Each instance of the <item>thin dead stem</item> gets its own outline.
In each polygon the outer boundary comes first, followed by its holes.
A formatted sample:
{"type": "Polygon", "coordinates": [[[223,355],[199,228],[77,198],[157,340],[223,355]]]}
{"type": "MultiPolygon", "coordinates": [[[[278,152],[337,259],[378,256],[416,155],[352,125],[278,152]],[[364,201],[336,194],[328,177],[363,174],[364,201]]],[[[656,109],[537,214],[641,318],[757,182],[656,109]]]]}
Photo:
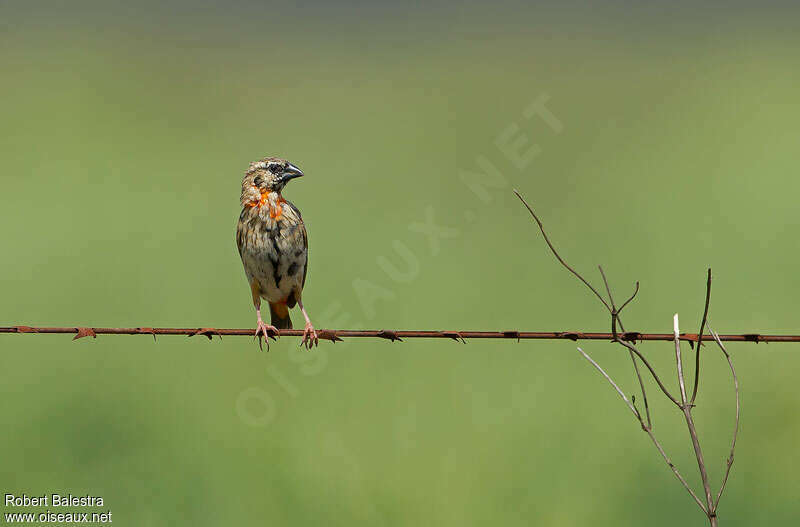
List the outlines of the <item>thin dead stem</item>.
{"type": "Polygon", "coordinates": [[[610,312],[611,308],[602,296],[586,279],[563,260],[551,242],[540,220],[533,210],[517,190],[514,190],[514,192],[528,210],[538,225],[541,232],[547,244],[554,255],[562,265],[586,285],[610,312]]]}
{"type": "MultiPolygon", "coordinates": [[[[637,280],[634,292],[622,305],[618,310],[616,307],[610,287],[605,273],[601,265],[597,265],[602,277],[608,297],[612,307],[611,315],[612,317],[612,333],[614,341],[618,340],[618,334],[616,330],[617,323],[619,323],[620,328],[624,333],[625,329],[620,316],[621,311],[635,298],[639,290],[639,283],[637,280]]],[[[634,353],[630,350],[627,350],[633,366],[643,399],[648,428],[652,428],[652,423],[646,391],[634,353]]]]}
{"type": "Polygon", "coordinates": [[[678,314],[675,314],[673,320],[674,343],[675,343],[677,370],[681,400],[681,406],[686,406],[687,402],[684,377],[683,373],[679,334],[680,336],[679,325],[679,319],[678,314]]]}
{"type": "Polygon", "coordinates": [[[737,375],[730,356],[720,339],[718,334],[708,327],[715,341],[725,357],[731,371],[735,394],[736,403],[735,408],[735,424],[731,444],[730,453],[726,461],[726,470],[718,493],[714,505],[714,513],[718,507],[721,498],[725,489],[734,460],[735,448],[739,430],[740,408],[740,404],[739,385],[737,375]]]}
{"type": "Polygon", "coordinates": [[[705,298],[704,310],[697,338],[695,350],[695,360],[694,381],[692,395],[689,403],[694,406],[698,391],[700,370],[700,357],[703,333],[707,320],[710,301],[712,279],[711,268],[709,268],[707,272],[707,282],[705,298]]]}
{"type": "MultiPolygon", "coordinates": [[[[695,335],[680,335],[678,314],[674,315],[672,340],[674,344],[679,393],[678,397],[672,395],[652,366],[635,345],[636,340],[641,340],[642,335],[626,333],[620,315],[623,310],[636,296],[639,290],[638,281],[633,293],[618,309],[603,266],[598,266],[608,301],[586,279],[562,258],[549,238],[539,218],[521,195],[515,190],[517,196],[526,207],[537,224],[549,248],[559,262],[583,283],[603,303],[611,317],[611,340],[626,348],[631,359],[644,401],[646,418],[638,410],[633,396],[629,399],[622,390],[600,365],[579,347],[578,351],[590,362],[613,387],[637,419],[642,429],[646,432],[666,463],[706,516],[712,527],[717,525],[717,507],[725,488],[733,462],[739,425],[739,392],[738,381],[730,356],[725,349],[719,336],[711,330],[715,340],[725,356],[731,369],[736,397],[736,418],[730,453],[727,459],[726,470],[717,497],[713,498],[702,450],[692,414],[699,387],[700,351],[709,311],[712,275],[709,268],[707,275],[705,302],[699,333],[695,335]],[[684,416],[701,478],[705,499],[705,503],[693,490],[670,460],[654,433],[644,383],[636,360],[641,361],[666,397],[675,404],[684,416]],[[694,379],[690,397],[687,392],[680,341],[696,342],[694,372],[694,379]]],[[[751,336],[755,342],[759,341],[759,336],[751,336]]]]}
{"type": "MultiPolygon", "coordinates": [[[[516,189],[514,192],[527,209],[537,224],[547,244],[551,251],[557,259],[564,267],[581,281],[603,304],[612,316],[612,329],[616,329],[616,323],[618,319],[618,311],[610,306],[602,296],[584,277],[568,264],[560,255],[550,240],[540,220],[531,207],[516,189]]],[[[673,397],[661,380],[647,359],[631,344],[616,337],[614,340],[627,348],[639,358],[645,365],[662,391],[674,404],[679,405],[677,399],[673,397]]],[[[625,303],[628,304],[635,294],[625,303]]],[[[638,283],[636,290],[638,293],[638,283]]]]}
{"type": "Polygon", "coordinates": [[[681,398],[681,408],[687,425],[701,478],[702,484],[706,499],[706,510],[709,514],[710,519],[713,512],[713,502],[707,472],[701,447],[697,433],[695,424],[691,413],[692,407],[688,402],[683,372],[680,344],[679,316],[676,313],[673,320],[674,338],[676,353],[677,372],[679,381],[681,398]]]}
{"type": "Polygon", "coordinates": [[[636,417],[642,428],[648,435],[666,463],[683,486],[692,497],[703,512],[707,513],[706,508],[700,499],[686,481],[672,462],[655,436],[651,428],[645,424],[640,414],[636,409],[630,400],[626,397],[624,393],[608,374],[604,371],[602,367],[579,347],[578,351],[590,362],[613,387],[636,417]]]}

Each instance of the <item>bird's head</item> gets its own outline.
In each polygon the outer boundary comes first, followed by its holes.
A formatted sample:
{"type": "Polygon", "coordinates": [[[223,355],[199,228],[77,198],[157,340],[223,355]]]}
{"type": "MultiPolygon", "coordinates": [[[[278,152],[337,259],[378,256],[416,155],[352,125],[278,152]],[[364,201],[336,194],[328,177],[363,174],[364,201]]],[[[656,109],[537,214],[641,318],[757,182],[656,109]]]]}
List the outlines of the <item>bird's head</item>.
{"type": "Polygon", "coordinates": [[[251,163],[242,182],[242,203],[250,202],[254,196],[267,194],[273,192],[280,193],[286,184],[291,180],[304,175],[302,171],[296,166],[283,159],[274,157],[268,157],[251,163]]]}

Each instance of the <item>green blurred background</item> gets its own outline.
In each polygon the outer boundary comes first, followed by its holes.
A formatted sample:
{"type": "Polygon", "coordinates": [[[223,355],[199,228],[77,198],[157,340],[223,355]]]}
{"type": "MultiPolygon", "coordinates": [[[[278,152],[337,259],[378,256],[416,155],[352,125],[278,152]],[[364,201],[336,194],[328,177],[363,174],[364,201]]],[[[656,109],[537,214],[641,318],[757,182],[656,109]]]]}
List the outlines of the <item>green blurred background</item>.
{"type": "MultiPolygon", "coordinates": [[[[265,155],[286,156],[308,174],[284,192],[303,212],[312,246],[305,302],[317,327],[456,329],[607,330],[601,305],[555,262],[511,188],[518,188],[532,202],[567,259],[594,280],[602,263],[621,298],[640,280],[642,291],[626,316],[629,330],[668,332],[677,311],[686,331],[697,332],[708,265],[715,273],[710,323],[719,332],[798,332],[799,180],[797,176],[800,71],[795,8],[718,3],[641,6],[633,2],[540,4],[441,2],[414,8],[385,3],[327,3],[318,0],[301,6],[227,2],[0,4],[0,225],[0,325],[186,326],[251,327],[255,318],[234,240],[241,177],[249,162],[265,155]],[[499,147],[504,133],[536,146],[536,155],[517,166],[499,147]],[[462,175],[480,171],[483,158],[502,174],[483,194],[472,192],[462,175]],[[553,115],[549,121],[522,112],[539,99],[553,115]],[[430,240],[417,226],[431,221],[449,236],[430,240]]],[[[264,354],[247,338],[103,337],[72,342],[68,336],[0,335],[2,418],[0,492],[99,494],[120,525],[662,525],[706,523],[612,389],[576,352],[573,342],[349,341],[301,353],[295,339],[283,339],[264,354]]],[[[720,509],[721,525],[767,524],[798,519],[797,464],[800,347],[789,344],[730,344],[742,387],[742,421],[736,463],[720,509]]],[[[721,477],[732,425],[733,399],[726,364],[709,346],[696,415],[715,487],[721,477]]],[[[684,424],[649,383],[657,433],[689,481],[699,483],[684,424]]],[[[636,384],[627,357],[608,343],[583,345],[630,394],[636,384]]],[[[641,346],[675,386],[669,343],[641,346]]]]}

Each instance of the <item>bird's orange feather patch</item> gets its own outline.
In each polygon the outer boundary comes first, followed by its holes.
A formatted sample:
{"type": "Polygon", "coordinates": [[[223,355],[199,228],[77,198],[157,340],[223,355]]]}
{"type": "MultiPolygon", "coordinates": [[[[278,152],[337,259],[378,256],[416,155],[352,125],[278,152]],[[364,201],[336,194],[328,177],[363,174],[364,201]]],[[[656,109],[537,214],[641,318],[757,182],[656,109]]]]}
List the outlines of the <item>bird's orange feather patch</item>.
{"type": "Polygon", "coordinates": [[[278,203],[276,207],[274,209],[270,204],[270,209],[269,213],[271,218],[274,219],[280,219],[282,212],[282,205],[280,205],[284,202],[281,198],[278,203]]]}
{"type": "MultiPolygon", "coordinates": [[[[260,199],[256,201],[251,201],[247,206],[260,208],[268,203],[271,192],[259,189],[254,187],[256,191],[260,191],[260,199]]],[[[282,212],[282,204],[287,201],[279,195],[277,206],[275,208],[270,204],[269,216],[273,219],[280,219],[282,212]]]]}

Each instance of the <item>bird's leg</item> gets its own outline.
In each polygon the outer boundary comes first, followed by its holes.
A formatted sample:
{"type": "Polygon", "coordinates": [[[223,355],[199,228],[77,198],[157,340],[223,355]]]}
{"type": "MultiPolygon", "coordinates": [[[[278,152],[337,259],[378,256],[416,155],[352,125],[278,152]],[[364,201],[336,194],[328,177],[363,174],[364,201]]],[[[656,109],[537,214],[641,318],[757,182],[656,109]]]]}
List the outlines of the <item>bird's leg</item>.
{"type": "Polygon", "coordinates": [[[279,330],[273,326],[265,324],[261,318],[260,306],[256,308],[257,314],[257,327],[254,338],[258,338],[259,346],[263,351],[262,336],[264,337],[267,343],[267,350],[269,350],[268,338],[273,338],[273,340],[277,340],[276,336],[279,336],[279,330]]]}
{"type": "Polygon", "coordinates": [[[269,350],[269,345],[268,340],[270,337],[274,340],[278,339],[275,337],[279,335],[279,330],[273,326],[265,324],[262,319],[260,310],[261,304],[260,291],[257,282],[254,280],[251,284],[251,293],[252,291],[254,305],[257,313],[257,327],[254,338],[258,338],[259,346],[262,351],[263,349],[262,340],[262,335],[267,342],[267,350],[269,350]]]}
{"type": "Polygon", "coordinates": [[[306,322],[302,339],[301,344],[306,346],[306,348],[310,350],[313,346],[318,345],[318,336],[303,305],[302,301],[298,299],[298,304],[304,317],[306,322]]]}

